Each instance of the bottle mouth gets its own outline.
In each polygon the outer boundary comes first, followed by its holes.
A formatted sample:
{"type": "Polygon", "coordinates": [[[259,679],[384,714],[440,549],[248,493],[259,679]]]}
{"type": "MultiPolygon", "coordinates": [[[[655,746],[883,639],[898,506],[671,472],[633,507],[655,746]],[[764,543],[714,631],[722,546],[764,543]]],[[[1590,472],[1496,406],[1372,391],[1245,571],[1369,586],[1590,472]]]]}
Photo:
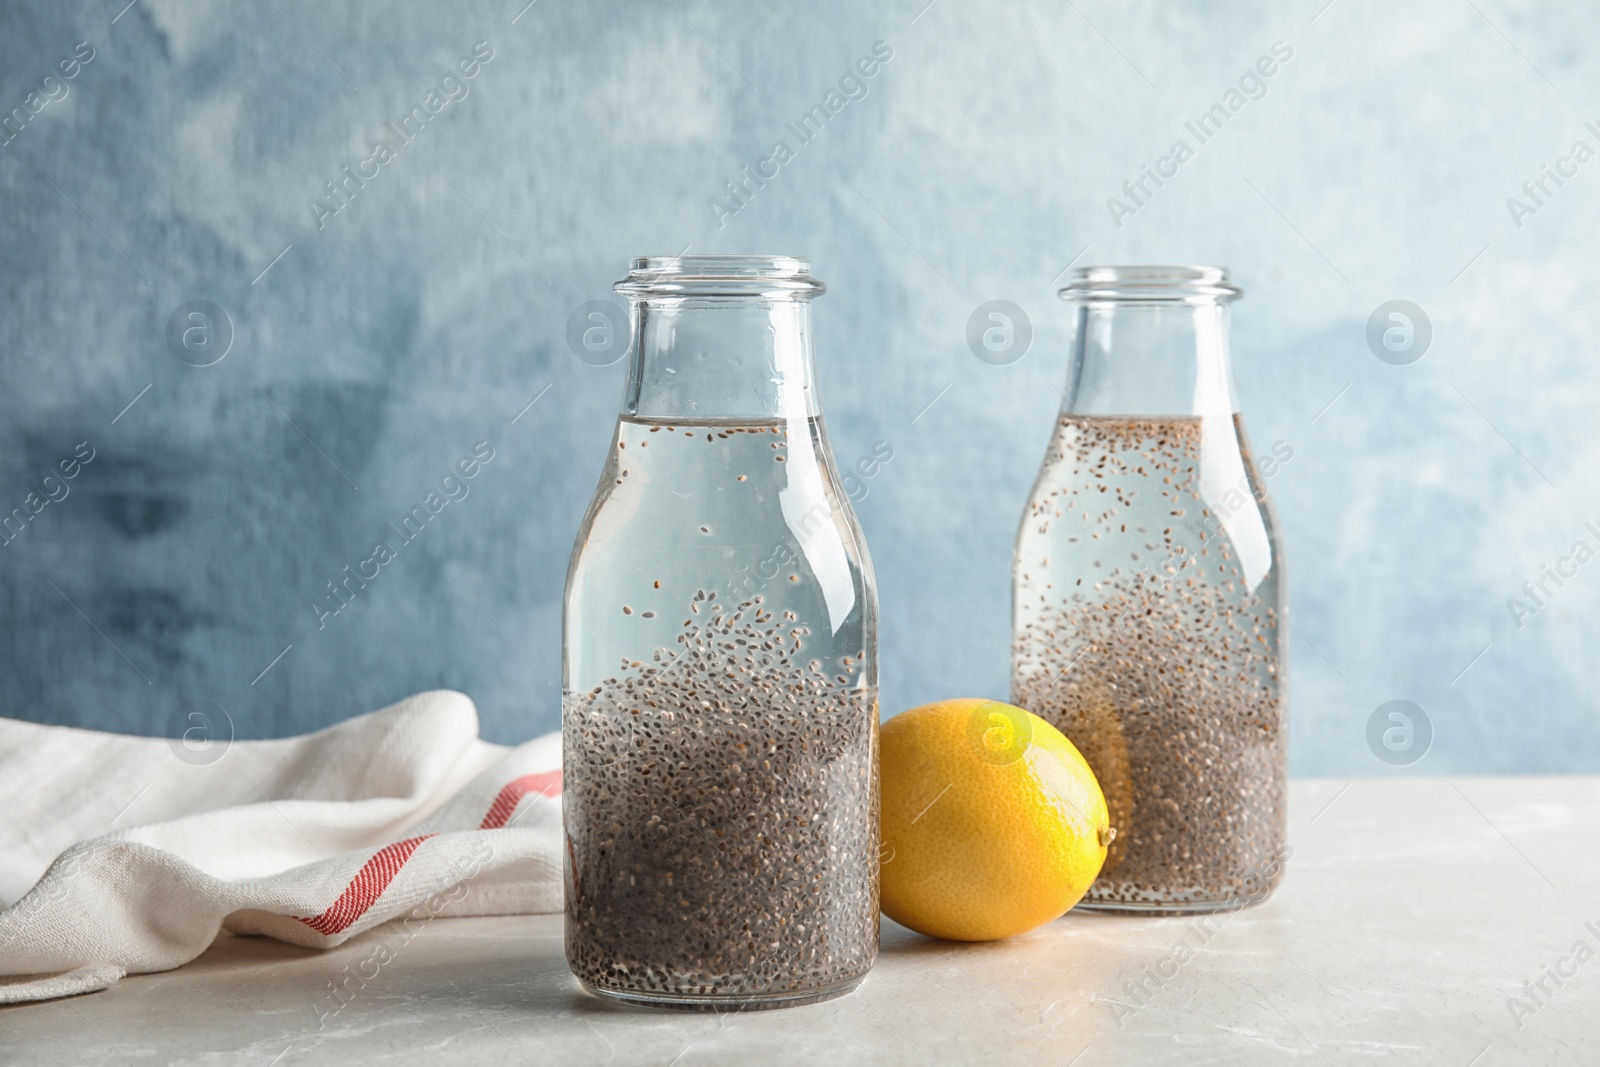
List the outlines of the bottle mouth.
{"type": "Polygon", "coordinates": [[[1112,303],[1116,304],[1171,303],[1196,304],[1225,303],[1243,297],[1243,290],[1229,282],[1227,268],[1211,266],[1169,265],[1133,265],[1129,266],[1091,266],[1076,268],[1070,282],[1058,291],[1058,296],[1070,302],[1082,304],[1112,303]]]}
{"type": "Polygon", "coordinates": [[[633,259],[628,277],[614,284],[614,291],[630,296],[737,297],[755,297],[773,299],[803,299],[822,294],[826,287],[810,275],[810,261],[800,257],[773,255],[682,255],[637,257],[633,259]]]}

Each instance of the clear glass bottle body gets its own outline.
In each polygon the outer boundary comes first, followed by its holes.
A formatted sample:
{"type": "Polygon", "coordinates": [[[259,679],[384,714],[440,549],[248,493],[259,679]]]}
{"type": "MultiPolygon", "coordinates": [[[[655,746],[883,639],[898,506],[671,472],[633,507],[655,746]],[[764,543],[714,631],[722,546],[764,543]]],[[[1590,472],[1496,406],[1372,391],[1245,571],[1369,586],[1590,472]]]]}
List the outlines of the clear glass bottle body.
{"type": "Polygon", "coordinates": [[[822,999],[852,989],[874,962],[878,940],[877,605],[870,559],[832,458],[812,382],[810,299],[822,291],[803,261],[770,257],[675,257],[639,261],[619,288],[634,306],[629,381],[610,456],[579,535],[569,569],[564,618],[564,731],[567,956],[574,973],[594,992],[624,1001],[693,1008],[774,1006],[822,999]]]}
{"type": "Polygon", "coordinates": [[[1012,701],[1053,723],[1075,743],[1098,775],[1117,835],[1101,874],[1079,907],[1164,912],[1222,910],[1264,899],[1280,881],[1286,832],[1287,736],[1286,701],[1287,628],[1282,549],[1272,508],[1237,412],[1228,362],[1227,304],[1239,295],[1219,268],[1081,268],[1061,295],[1075,305],[1075,329],[1066,400],[1020,526],[1014,560],[1012,701]]]}

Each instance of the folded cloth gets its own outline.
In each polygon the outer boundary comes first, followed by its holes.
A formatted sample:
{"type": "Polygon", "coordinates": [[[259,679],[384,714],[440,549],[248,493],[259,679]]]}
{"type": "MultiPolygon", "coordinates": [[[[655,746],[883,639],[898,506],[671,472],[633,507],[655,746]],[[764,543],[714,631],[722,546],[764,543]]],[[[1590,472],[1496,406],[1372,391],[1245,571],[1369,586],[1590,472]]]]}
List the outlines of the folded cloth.
{"type": "Polygon", "coordinates": [[[511,914],[557,911],[561,908],[560,737],[552,733],[511,749],[481,741],[475,706],[460,692],[429,692],[310,735],[282,740],[233,742],[199,757],[181,741],[126,736],[0,719],[0,906],[22,894],[0,917],[0,981],[0,1004],[67,996],[107,988],[124,975],[173,969],[199,956],[223,928],[315,948],[330,948],[377,924],[403,916],[511,914]]]}

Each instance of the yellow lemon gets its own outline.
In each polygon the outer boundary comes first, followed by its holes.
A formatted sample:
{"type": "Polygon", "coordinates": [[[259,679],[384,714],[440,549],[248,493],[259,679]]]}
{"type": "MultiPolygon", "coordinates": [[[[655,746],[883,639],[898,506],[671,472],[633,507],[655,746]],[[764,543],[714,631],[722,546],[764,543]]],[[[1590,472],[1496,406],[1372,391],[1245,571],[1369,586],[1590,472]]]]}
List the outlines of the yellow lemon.
{"type": "Polygon", "coordinates": [[[1115,832],[1110,826],[1105,798],[1092,770],[1074,745],[1054,727],[1025,710],[995,701],[957,698],[911,709],[887,721],[881,728],[881,907],[889,918],[920,933],[951,940],[978,941],[1011,937],[1057,918],[1079,901],[1100,871],[1115,832]]]}

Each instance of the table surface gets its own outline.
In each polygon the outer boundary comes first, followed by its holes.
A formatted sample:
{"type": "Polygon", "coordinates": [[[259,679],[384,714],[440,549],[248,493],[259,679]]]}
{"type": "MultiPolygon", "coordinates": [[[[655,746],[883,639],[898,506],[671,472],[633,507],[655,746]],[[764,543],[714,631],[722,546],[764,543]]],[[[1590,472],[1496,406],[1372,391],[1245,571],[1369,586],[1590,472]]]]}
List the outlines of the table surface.
{"type": "Polygon", "coordinates": [[[62,1001],[0,1009],[0,1062],[114,1064],[484,1063],[689,1065],[714,1063],[1039,1064],[1361,1063],[1382,1058],[1461,1067],[1516,1063],[1600,1064],[1600,777],[1296,780],[1291,786],[1290,857],[1280,891],[1263,905],[1206,920],[1073,913],[1028,935],[998,943],[963,945],[928,940],[885,921],[880,961],[856,993],[817,1005],[763,1012],[694,1014],[619,1009],[581,992],[564,964],[560,916],[434,919],[408,937],[394,925],[377,928],[326,954],[253,938],[223,937],[196,963],[167,974],[128,977],[108,991],[62,1001]],[[331,997],[329,983],[377,958],[382,943],[393,956],[344,1003],[331,997]]]}

